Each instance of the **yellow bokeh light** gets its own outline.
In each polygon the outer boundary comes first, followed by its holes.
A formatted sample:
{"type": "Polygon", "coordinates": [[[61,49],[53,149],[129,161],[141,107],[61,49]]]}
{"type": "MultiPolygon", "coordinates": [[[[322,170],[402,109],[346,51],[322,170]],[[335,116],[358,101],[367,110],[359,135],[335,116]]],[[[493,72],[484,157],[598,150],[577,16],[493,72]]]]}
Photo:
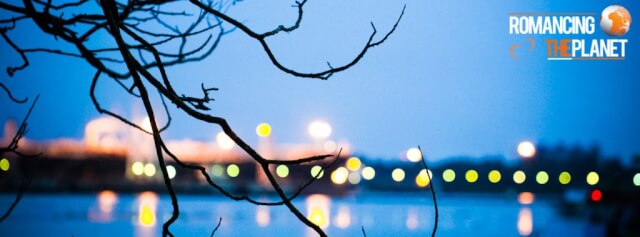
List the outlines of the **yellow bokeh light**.
{"type": "Polygon", "coordinates": [[[571,176],[569,172],[564,171],[560,173],[559,178],[558,178],[560,183],[564,185],[569,184],[571,180],[571,176]]]}
{"type": "Polygon", "coordinates": [[[516,184],[521,184],[525,182],[526,180],[526,175],[523,171],[519,170],[513,173],[513,179],[516,184]]]}
{"type": "Polygon", "coordinates": [[[497,170],[491,170],[488,175],[488,178],[490,182],[495,184],[496,183],[500,182],[501,178],[501,173],[497,170]]]}
{"type": "Polygon", "coordinates": [[[362,172],[362,177],[366,180],[372,180],[375,176],[375,169],[371,167],[366,167],[362,169],[361,174],[362,172]]]}
{"type": "Polygon", "coordinates": [[[340,185],[344,184],[347,180],[349,173],[349,172],[346,168],[342,167],[339,167],[331,173],[331,181],[335,184],[340,185]]]}
{"type": "Polygon", "coordinates": [[[318,179],[322,178],[324,174],[324,171],[322,167],[318,165],[316,165],[311,168],[310,173],[312,177],[316,177],[318,179]]]}
{"type": "Polygon", "coordinates": [[[318,207],[319,208],[313,208],[310,213],[309,216],[309,220],[316,225],[322,227],[327,226],[327,218],[322,209],[318,207]]]}
{"type": "Polygon", "coordinates": [[[226,172],[227,170],[227,175],[230,177],[237,177],[239,175],[240,171],[240,170],[239,166],[235,164],[232,164],[228,166],[226,172]]]}
{"type": "Polygon", "coordinates": [[[139,212],[139,223],[145,226],[153,226],[155,223],[155,211],[153,207],[151,205],[147,204],[143,204],[140,209],[139,212]]]}
{"type": "Polygon", "coordinates": [[[169,178],[172,179],[176,176],[177,172],[174,166],[170,165],[167,165],[166,167],[167,173],[169,178]]]}
{"type": "Polygon", "coordinates": [[[546,184],[548,182],[549,178],[549,177],[548,173],[544,171],[541,171],[536,174],[536,182],[540,184],[546,184]]]}
{"type": "Polygon", "coordinates": [[[3,171],[8,171],[10,168],[10,163],[8,159],[6,158],[2,158],[4,159],[0,160],[0,169],[3,171]]]}
{"type": "Polygon", "coordinates": [[[456,174],[455,176],[455,171],[451,169],[447,169],[443,172],[442,176],[444,181],[447,182],[453,182],[455,180],[456,174]]]}
{"type": "Polygon", "coordinates": [[[346,165],[347,168],[352,171],[356,171],[359,170],[362,164],[359,158],[357,157],[352,157],[347,160],[346,165]]]}
{"type": "Polygon", "coordinates": [[[235,144],[233,140],[223,132],[222,131],[216,134],[216,142],[219,147],[224,150],[229,150],[233,148],[235,144]]]}
{"type": "Polygon", "coordinates": [[[417,186],[420,187],[424,187],[428,186],[430,182],[431,173],[430,169],[427,173],[427,170],[423,169],[422,169],[416,177],[415,181],[417,186]]]}
{"type": "Polygon", "coordinates": [[[156,223],[156,209],[158,201],[158,195],[152,192],[143,192],[138,195],[137,201],[138,203],[138,223],[143,226],[154,226],[156,223]]]}
{"type": "Polygon", "coordinates": [[[282,178],[286,178],[289,174],[289,169],[286,165],[282,164],[276,167],[276,174],[280,177],[282,178]]]}
{"type": "Polygon", "coordinates": [[[270,136],[271,132],[271,126],[267,123],[260,123],[256,128],[256,132],[258,136],[262,137],[266,137],[270,136]]]}
{"type": "Polygon", "coordinates": [[[309,134],[314,138],[320,139],[324,139],[330,136],[332,132],[332,128],[331,127],[327,122],[319,120],[315,120],[317,121],[314,121],[309,125],[308,130],[309,134]]]}
{"type": "Polygon", "coordinates": [[[133,174],[139,176],[143,174],[144,172],[144,164],[141,162],[134,162],[131,167],[131,170],[133,174]]]}
{"type": "Polygon", "coordinates": [[[531,158],[536,155],[536,150],[535,146],[532,142],[528,141],[524,141],[518,144],[517,151],[520,156],[524,158],[531,158]]]}
{"type": "Polygon", "coordinates": [[[468,170],[465,174],[465,179],[470,183],[475,183],[478,179],[478,172],[474,170],[468,170]]]}
{"type": "Polygon", "coordinates": [[[144,167],[144,171],[143,171],[146,176],[150,177],[154,176],[156,172],[156,168],[154,164],[150,163],[147,163],[144,167]]]}
{"type": "Polygon", "coordinates": [[[404,180],[405,176],[405,172],[401,168],[397,168],[392,171],[392,179],[397,182],[402,182],[404,180]]]}
{"type": "Polygon", "coordinates": [[[417,162],[421,161],[422,157],[422,154],[418,148],[410,148],[406,153],[407,159],[412,162],[417,162]]]}
{"type": "Polygon", "coordinates": [[[588,184],[594,186],[592,185],[596,185],[599,181],[599,176],[597,172],[592,171],[588,173],[586,179],[588,184]]]}

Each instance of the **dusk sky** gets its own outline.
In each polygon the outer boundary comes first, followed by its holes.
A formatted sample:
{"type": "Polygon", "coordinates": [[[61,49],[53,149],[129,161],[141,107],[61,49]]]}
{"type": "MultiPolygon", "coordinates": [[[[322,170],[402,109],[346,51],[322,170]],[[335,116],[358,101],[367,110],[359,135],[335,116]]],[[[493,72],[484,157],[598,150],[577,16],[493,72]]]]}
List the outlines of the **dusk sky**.
{"type": "MultiPolygon", "coordinates": [[[[200,95],[200,83],[221,89],[211,94],[216,98],[211,114],[226,118],[234,129],[251,144],[256,144],[255,126],[263,121],[272,124],[274,140],[279,143],[312,143],[306,128],[312,120],[323,119],[333,126],[332,139],[349,141],[354,151],[376,157],[394,159],[411,147],[421,145],[427,158],[435,160],[462,155],[501,155],[511,159],[516,156],[516,145],[524,139],[538,144],[600,145],[605,154],[627,158],[640,152],[640,78],[637,74],[640,63],[640,22],[632,22],[629,33],[621,38],[628,39],[626,60],[620,61],[547,61],[543,39],[550,36],[533,36],[538,43],[532,54],[523,53],[519,62],[509,56],[510,45],[524,42],[528,36],[509,35],[508,16],[509,12],[594,12],[598,15],[607,5],[599,1],[582,1],[578,4],[569,4],[562,1],[468,1],[465,7],[454,1],[340,1],[309,0],[301,27],[295,33],[278,35],[268,41],[283,63],[300,71],[318,71],[324,69],[328,60],[335,67],[351,60],[364,45],[371,32],[370,20],[375,23],[381,37],[392,26],[406,2],[406,12],[396,32],[383,44],[370,50],[360,63],[326,81],[296,78],[280,71],[271,64],[258,42],[237,31],[224,37],[217,51],[203,61],[170,68],[169,74],[179,93],[200,95]]],[[[18,97],[42,95],[30,121],[28,139],[47,140],[63,137],[81,139],[85,123],[100,116],[91,103],[89,89],[95,70],[82,60],[44,54],[30,54],[30,66],[10,78],[3,68],[21,64],[19,56],[4,41],[0,45],[2,73],[0,79],[18,97]]],[[[231,7],[228,13],[260,32],[270,30],[281,23],[287,25],[294,21],[296,12],[291,1],[278,1],[277,4],[248,0],[231,7]]],[[[172,128],[163,135],[169,139],[214,140],[218,126],[199,123],[174,108],[172,128]]],[[[133,118],[142,115],[142,106],[111,81],[105,79],[99,85],[98,96],[104,106],[133,118]]],[[[30,27],[19,27],[12,34],[20,45],[54,46],[63,44],[30,27]]],[[[23,118],[29,105],[14,105],[3,93],[0,97],[0,121],[23,118]]],[[[633,18],[640,19],[640,7],[637,0],[617,2],[629,10],[633,18]]],[[[608,38],[596,23],[596,33],[591,36],[568,36],[580,38],[608,38]]]]}

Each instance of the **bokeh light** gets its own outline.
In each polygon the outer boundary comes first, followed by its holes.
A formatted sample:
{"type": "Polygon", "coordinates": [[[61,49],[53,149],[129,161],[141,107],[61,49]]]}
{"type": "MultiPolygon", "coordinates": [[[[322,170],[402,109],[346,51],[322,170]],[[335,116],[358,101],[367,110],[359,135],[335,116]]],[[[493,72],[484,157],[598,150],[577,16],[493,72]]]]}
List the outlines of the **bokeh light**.
{"type": "Polygon", "coordinates": [[[491,183],[498,183],[501,179],[501,173],[499,171],[495,170],[491,170],[488,175],[488,178],[491,183]]]}
{"type": "Polygon", "coordinates": [[[636,186],[640,186],[640,173],[636,173],[633,178],[633,184],[636,186]]]}
{"type": "Polygon", "coordinates": [[[142,162],[136,161],[138,162],[134,162],[131,167],[131,170],[133,174],[139,176],[143,174],[144,172],[144,164],[142,162]]]}
{"type": "Polygon", "coordinates": [[[535,199],[535,195],[533,193],[529,192],[521,192],[518,196],[518,202],[523,205],[528,205],[533,203],[535,199]]]}
{"type": "Polygon", "coordinates": [[[323,147],[324,151],[330,153],[336,151],[337,147],[337,146],[336,142],[332,140],[327,140],[329,141],[324,142],[323,147]]]}
{"type": "Polygon", "coordinates": [[[354,185],[359,184],[361,180],[361,177],[359,172],[352,172],[348,175],[348,179],[349,183],[353,184],[354,185]]]}
{"type": "Polygon", "coordinates": [[[271,218],[270,217],[269,207],[267,206],[262,206],[260,205],[256,207],[256,211],[255,220],[257,225],[261,227],[265,227],[269,225],[270,223],[271,218]]]}
{"type": "Polygon", "coordinates": [[[309,134],[314,138],[319,139],[324,139],[330,136],[332,132],[332,128],[331,127],[327,122],[321,120],[318,120],[314,121],[309,125],[308,130],[309,134]]]}
{"type": "Polygon", "coordinates": [[[465,174],[465,179],[470,183],[475,183],[478,179],[478,172],[475,170],[468,170],[465,174]]]}
{"type": "Polygon", "coordinates": [[[455,176],[455,171],[451,169],[447,169],[443,172],[442,176],[444,181],[447,182],[453,182],[455,180],[456,174],[455,176]]]}
{"type": "Polygon", "coordinates": [[[558,178],[560,183],[564,185],[569,184],[571,180],[571,176],[569,172],[564,171],[560,173],[559,178],[558,178]]]}
{"type": "Polygon", "coordinates": [[[256,134],[261,137],[266,137],[270,136],[272,130],[270,124],[266,123],[260,123],[256,128],[256,134]]]}
{"type": "Polygon", "coordinates": [[[349,173],[349,172],[346,168],[342,167],[339,167],[331,173],[331,181],[335,184],[340,185],[344,184],[347,180],[349,173]]]}
{"type": "Polygon", "coordinates": [[[233,140],[226,134],[222,131],[216,134],[216,142],[219,148],[223,149],[224,150],[229,150],[233,148],[235,144],[233,140]]]}
{"type": "Polygon", "coordinates": [[[118,201],[118,198],[116,193],[110,190],[104,190],[98,193],[98,202],[99,210],[103,213],[110,213],[112,212],[115,205],[118,201]]]}
{"type": "Polygon", "coordinates": [[[599,176],[597,172],[592,171],[587,174],[586,180],[589,185],[596,185],[599,181],[599,176]]]}
{"type": "Polygon", "coordinates": [[[356,171],[360,169],[362,163],[358,157],[352,157],[347,160],[346,165],[347,168],[352,171],[356,171]]]}
{"type": "Polygon", "coordinates": [[[344,229],[348,227],[351,223],[351,215],[350,210],[348,206],[340,206],[338,209],[338,213],[335,217],[333,222],[335,226],[341,229],[344,229]]]}
{"type": "Polygon", "coordinates": [[[548,181],[549,180],[549,176],[547,172],[543,171],[539,171],[536,175],[536,182],[540,184],[546,184],[548,181]]]}
{"type": "Polygon", "coordinates": [[[211,167],[211,173],[216,177],[222,177],[220,176],[224,175],[225,168],[222,165],[216,164],[211,167]]]}
{"type": "Polygon", "coordinates": [[[370,180],[374,179],[375,175],[375,169],[371,167],[366,167],[362,169],[361,174],[362,172],[362,177],[366,180],[370,180]]]}
{"type": "Polygon", "coordinates": [[[513,181],[517,184],[521,184],[525,182],[526,180],[526,175],[523,171],[519,170],[515,172],[514,171],[513,177],[513,181]]]}
{"type": "Polygon", "coordinates": [[[418,174],[416,177],[415,181],[417,186],[420,187],[424,187],[428,186],[431,180],[430,178],[432,174],[430,170],[428,172],[426,169],[422,169],[418,174]]]}
{"type": "Polygon", "coordinates": [[[407,159],[412,162],[417,162],[421,161],[422,157],[422,154],[418,148],[410,148],[406,153],[407,159]]]}
{"type": "Polygon", "coordinates": [[[146,176],[150,177],[154,176],[156,172],[156,168],[154,164],[150,163],[146,163],[148,164],[144,165],[144,171],[143,171],[146,176]]]}
{"type": "Polygon", "coordinates": [[[517,225],[518,233],[522,236],[529,236],[532,234],[533,230],[533,221],[532,212],[530,208],[528,207],[523,207],[519,212],[518,216],[517,225]]]}
{"type": "Polygon", "coordinates": [[[324,174],[324,171],[322,167],[318,165],[316,165],[311,168],[310,173],[312,177],[316,177],[318,179],[322,178],[324,174]]]}
{"type": "Polygon", "coordinates": [[[235,164],[232,164],[228,166],[226,170],[228,176],[233,178],[238,176],[240,172],[240,170],[239,166],[235,164]]]}
{"type": "Polygon", "coordinates": [[[520,156],[524,158],[531,158],[536,155],[536,150],[535,146],[532,142],[528,141],[523,141],[519,143],[517,147],[517,151],[520,156]]]}
{"type": "Polygon", "coordinates": [[[286,178],[289,174],[289,169],[286,165],[282,164],[276,167],[276,174],[281,178],[286,178]]]}
{"type": "Polygon", "coordinates": [[[10,163],[8,159],[6,158],[2,158],[0,161],[0,169],[3,171],[8,171],[10,168],[10,163]]]}
{"type": "Polygon", "coordinates": [[[176,176],[177,172],[174,166],[170,165],[167,165],[166,167],[167,173],[169,178],[172,179],[176,176]]]}
{"type": "Polygon", "coordinates": [[[392,179],[396,182],[402,182],[404,180],[405,176],[405,172],[401,168],[397,168],[393,170],[391,176],[392,174],[392,179]]]}
{"type": "Polygon", "coordinates": [[[597,189],[596,189],[592,191],[590,195],[592,201],[597,202],[601,200],[603,195],[601,191],[597,189]]]}

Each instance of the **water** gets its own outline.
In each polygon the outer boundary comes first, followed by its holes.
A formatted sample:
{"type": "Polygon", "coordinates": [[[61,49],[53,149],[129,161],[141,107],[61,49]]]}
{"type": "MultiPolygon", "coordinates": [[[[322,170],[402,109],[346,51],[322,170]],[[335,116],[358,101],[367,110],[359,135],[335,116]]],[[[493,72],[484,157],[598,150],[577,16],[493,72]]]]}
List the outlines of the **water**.
{"type": "MultiPolygon", "coordinates": [[[[94,195],[56,195],[26,194],[13,213],[6,221],[0,224],[0,236],[160,236],[162,221],[168,218],[171,211],[168,196],[148,192],[137,194],[119,194],[107,191],[94,195]]],[[[438,200],[440,216],[437,236],[519,236],[523,235],[544,236],[600,236],[600,230],[588,224],[585,219],[563,217],[557,213],[552,201],[539,198],[529,205],[520,204],[515,195],[474,196],[454,194],[440,194],[438,200]]],[[[353,197],[331,197],[323,195],[313,195],[297,199],[294,203],[306,216],[323,227],[330,236],[362,236],[361,227],[365,228],[368,236],[430,236],[433,227],[434,209],[429,195],[416,193],[379,193],[375,194],[360,194],[353,197]]],[[[222,222],[216,236],[317,236],[300,222],[284,207],[259,207],[243,202],[237,202],[218,196],[179,195],[181,213],[180,218],[170,229],[178,236],[209,236],[221,216],[222,222]]],[[[14,195],[4,194],[0,196],[0,204],[4,209],[13,201],[14,195]]],[[[276,200],[266,197],[262,200],[276,200]]]]}

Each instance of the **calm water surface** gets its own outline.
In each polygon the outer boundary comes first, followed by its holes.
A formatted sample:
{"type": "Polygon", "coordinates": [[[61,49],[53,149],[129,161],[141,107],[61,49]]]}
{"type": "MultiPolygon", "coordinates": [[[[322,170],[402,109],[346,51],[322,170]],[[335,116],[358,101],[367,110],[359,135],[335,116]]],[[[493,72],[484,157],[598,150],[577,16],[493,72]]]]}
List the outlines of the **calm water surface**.
{"type": "MultiPolygon", "coordinates": [[[[138,236],[147,237],[160,236],[162,221],[168,218],[171,211],[168,196],[148,192],[136,194],[122,194],[106,191],[98,194],[63,195],[26,194],[13,213],[4,223],[0,223],[0,236],[138,236]]],[[[440,194],[438,201],[440,213],[438,236],[599,236],[599,230],[587,224],[586,219],[564,217],[559,215],[551,201],[538,198],[531,205],[520,204],[515,195],[474,196],[454,194],[440,194]]],[[[323,195],[313,195],[301,197],[294,202],[304,214],[324,228],[330,236],[361,236],[361,225],[365,228],[368,236],[425,236],[431,232],[433,226],[434,212],[432,200],[426,194],[412,193],[379,193],[375,194],[359,194],[355,197],[331,197],[323,195]]],[[[222,222],[216,236],[316,236],[293,216],[285,207],[259,207],[243,202],[235,202],[219,196],[180,195],[181,218],[172,226],[172,232],[178,236],[209,236],[221,216],[222,222]]],[[[14,195],[2,194],[0,198],[0,207],[5,208],[13,201],[14,195]]],[[[265,196],[262,200],[276,200],[265,196]]]]}

